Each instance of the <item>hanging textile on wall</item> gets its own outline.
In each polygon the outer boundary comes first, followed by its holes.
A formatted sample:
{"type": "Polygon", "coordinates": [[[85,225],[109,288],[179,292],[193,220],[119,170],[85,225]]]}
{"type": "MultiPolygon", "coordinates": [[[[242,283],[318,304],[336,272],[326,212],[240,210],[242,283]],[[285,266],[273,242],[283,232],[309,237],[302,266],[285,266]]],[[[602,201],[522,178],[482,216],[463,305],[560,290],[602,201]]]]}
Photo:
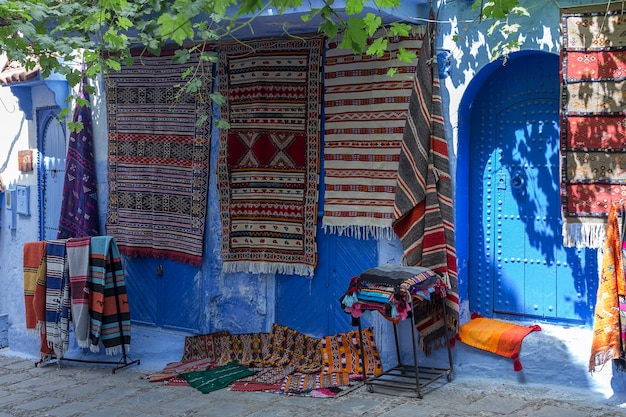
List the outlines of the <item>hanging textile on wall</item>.
{"type": "Polygon", "coordinates": [[[621,331],[620,317],[624,312],[619,300],[623,300],[626,293],[622,254],[622,247],[616,207],[612,203],[609,208],[608,222],[602,258],[602,263],[596,301],[593,326],[593,335],[589,365],[589,371],[593,372],[612,359],[618,359],[623,356],[622,352],[624,340],[624,335],[621,331]]]}
{"type": "MultiPolygon", "coordinates": [[[[65,176],[58,233],[57,237],[60,239],[64,238],[94,236],[100,235],[100,226],[98,206],[97,189],[93,137],[91,107],[76,104],[73,121],[82,123],[82,128],[70,134],[66,163],[65,176]]],[[[80,97],[89,101],[89,94],[84,88],[85,79],[81,85],[80,97]]]]}
{"type": "Polygon", "coordinates": [[[220,52],[218,84],[220,93],[227,99],[221,110],[221,117],[230,123],[230,129],[221,131],[217,172],[222,224],[223,272],[272,273],[293,274],[311,276],[317,262],[316,233],[319,170],[321,79],[322,36],[281,39],[268,39],[224,44],[220,52]]]}
{"type": "Polygon", "coordinates": [[[211,88],[212,64],[203,61],[200,65],[197,56],[193,56],[186,64],[173,63],[172,56],[164,52],[162,56],[147,56],[135,57],[135,63],[116,72],[111,72],[105,77],[109,138],[109,197],[106,230],[109,235],[114,236],[121,253],[130,256],[148,256],[201,265],[207,206],[211,117],[211,88]],[[202,85],[198,93],[187,93],[182,75],[191,66],[196,66],[202,85]]]}
{"type": "Polygon", "coordinates": [[[372,57],[365,54],[355,55],[353,51],[339,48],[341,36],[329,41],[324,70],[325,75],[324,178],[325,185],[323,227],[326,232],[365,238],[392,238],[393,207],[401,139],[404,129],[415,66],[415,60],[411,63],[403,62],[394,58],[397,51],[401,48],[415,53],[419,52],[425,32],[425,26],[414,26],[409,35],[390,38],[386,53],[380,58],[372,57]],[[392,67],[398,70],[393,77],[386,73],[392,67]]]}
{"type": "Polygon", "coordinates": [[[612,202],[619,202],[626,199],[626,173],[624,159],[626,152],[626,101],[623,92],[626,87],[626,41],[622,36],[623,14],[619,11],[609,11],[603,6],[570,13],[562,13],[562,111],[561,134],[562,165],[561,198],[563,217],[563,237],[565,246],[600,248],[604,240],[607,216],[612,202]]]}
{"type": "MultiPolygon", "coordinates": [[[[448,153],[448,145],[446,140],[436,54],[433,48],[434,35],[432,25],[429,25],[418,60],[406,125],[403,137],[398,172],[394,210],[395,221],[393,227],[401,241],[404,251],[404,262],[410,266],[422,266],[437,272],[443,277],[447,287],[447,326],[455,335],[458,331],[459,303],[451,182],[448,153]]],[[[445,336],[446,325],[443,321],[443,311],[426,311],[415,316],[425,318],[416,324],[425,346],[434,345],[445,336]]],[[[419,312],[420,306],[414,305],[419,312]]]]}

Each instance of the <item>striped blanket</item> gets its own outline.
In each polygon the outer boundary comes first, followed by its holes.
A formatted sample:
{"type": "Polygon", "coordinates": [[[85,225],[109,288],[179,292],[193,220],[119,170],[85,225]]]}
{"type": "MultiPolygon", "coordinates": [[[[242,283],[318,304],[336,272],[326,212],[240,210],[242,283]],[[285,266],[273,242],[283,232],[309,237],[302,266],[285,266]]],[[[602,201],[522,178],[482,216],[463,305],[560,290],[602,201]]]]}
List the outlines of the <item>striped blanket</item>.
{"type": "Polygon", "coordinates": [[[402,49],[416,53],[419,51],[425,31],[424,26],[415,26],[408,36],[390,38],[386,53],[379,58],[366,55],[355,55],[352,50],[338,48],[341,36],[329,41],[324,70],[325,75],[324,176],[325,183],[323,229],[328,232],[355,236],[359,238],[392,236],[393,209],[400,148],[412,87],[411,79],[415,71],[415,61],[408,63],[397,60],[392,55],[402,49]],[[397,72],[393,77],[386,74],[390,67],[396,68],[397,72]]]}
{"type": "Polygon", "coordinates": [[[54,240],[46,242],[46,261],[47,265],[46,286],[45,321],[46,335],[48,346],[52,348],[57,358],[61,358],[67,350],[69,346],[70,299],[70,290],[66,249],[65,240],[54,240]]]}
{"type": "Polygon", "coordinates": [[[221,110],[222,118],[230,123],[230,129],[221,131],[217,171],[222,223],[222,255],[224,272],[275,273],[312,276],[317,262],[316,234],[319,173],[321,66],[322,37],[314,36],[258,40],[225,44],[220,52],[219,73],[219,92],[227,99],[221,110]]]}
{"type": "MultiPolygon", "coordinates": [[[[428,25],[428,30],[419,55],[406,125],[402,141],[395,198],[393,229],[401,240],[404,251],[404,262],[411,266],[423,266],[437,272],[443,277],[447,287],[447,326],[455,335],[458,331],[459,319],[459,304],[451,182],[448,155],[448,145],[446,140],[438,74],[437,58],[432,45],[434,35],[432,25],[428,25]]],[[[423,349],[427,352],[445,337],[446,326],[442,318],[442,311],[430,311],[419,314],[420,305],[416,305],[416,317],[426,317],[417,324],[423,349]]]]}
{"type": "Polygon", "coordinates": [[[90,244],[90,237],[83,237],[69,239],[66,244],[69,274],[71,303],[71,314],[75,338],[79,347],[84,348],[89,348],[89,343],[90,313],[89,312],[89,287],[88,280],[89,276],[90,244]]]}
{"type": "Polygon", "coordinates": [[[23,251],[24,296],[26,324],[27,329],[37,329],[37,318],[34,304],[34,300],[37,282],[37,275],[43,261],[45,263],[45,242],[28,242],[24,244],[23,251]]]}
{"type": "MultiPolygon", "coordinates": [[[[47,270],[47,258],[44,252],[44,258],[38,269],[36,277],[36,283],[33,300],[33,307],[36,319],[36,327],[40,334],[40,357],[39,364],[45,365],[52,359],[53,349],[48,345],[46,331],[46,292],[47,270]]],[[[45,251],[46,242],[42,242],[45,251]]]]}
{"type": "Polygon", "coordinates": [[[130,312],[126,290],[124,274],[118,249],[115,240],[110,236],[96,236],[91,238],[90,245],[90,285],[91,297],[90,308],[91,312],[90,329],[90,350],[98,353],[100,340],[104,346],[106,354],[111,355],[122,353],[122,345],[127,353],[130,348],[130,312]]]}

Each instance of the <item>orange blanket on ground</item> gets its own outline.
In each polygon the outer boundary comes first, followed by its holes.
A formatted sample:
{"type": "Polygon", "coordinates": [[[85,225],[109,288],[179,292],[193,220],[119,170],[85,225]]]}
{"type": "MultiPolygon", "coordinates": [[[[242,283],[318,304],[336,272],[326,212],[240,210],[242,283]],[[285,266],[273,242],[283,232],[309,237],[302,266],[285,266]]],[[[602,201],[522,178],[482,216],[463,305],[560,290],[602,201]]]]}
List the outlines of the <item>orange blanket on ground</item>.
{"type": "Polygon", "coordinates": [[[471,320],[460,327],[459,332],[459,339],[464,343],[470,346],[497,354],[506,357],[514,359],[514,371],[520,371],[522,367],[519,357],[522,341],[531,331],[541,331],[540,325],[523,326],[482,317],[477,314],[473,314],[471,320]]]}

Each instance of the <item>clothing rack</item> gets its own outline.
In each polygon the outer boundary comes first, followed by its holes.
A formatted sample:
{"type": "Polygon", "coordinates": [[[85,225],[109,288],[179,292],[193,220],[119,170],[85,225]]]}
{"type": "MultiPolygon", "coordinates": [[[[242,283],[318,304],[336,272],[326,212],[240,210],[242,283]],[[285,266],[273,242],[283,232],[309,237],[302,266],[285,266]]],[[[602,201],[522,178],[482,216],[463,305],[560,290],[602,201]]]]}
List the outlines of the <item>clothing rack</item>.
{"type": "MultiPolygon", "coordinates": [[[[116,370],[125,368],[134,364],[140,365],[140,359],[134,360],[130,359],[126,351],[125,343],[122,342],[121,344],[122,354],[122,358],[118,361],[105,361],[89,360],[68,358],[62,357],[57,359],[57,363],[61,361],[77,362],[95,364],[107,364],[118,365],[112,369],[112,373],[115,374],[116,370]]],[[[121,334],[123,334],[123,329],[120,305],[119,304],[118,292],[118,288],[116,280],[114,280],[114,290],[117,310],[118,326],[121,334]]]]}
{"type": "MultiPolygon", "coordinates": [[[[124,337],[124,329],[122,311],[120,297],[120,291],[117,278],[112,280],[116,311],[115,316],[117,319],[117,324],[120,335],[121,358],[117,361],[89,359],[69,358],[63,356],[57,358],[53,352],[52,355],[51,360],[56,360],[57,366],[62,361],[95,364],[116,365],[112,370],[113,375],[119,369],[123,369],[135,364],[141,364],[139,359],[133,360],[128,354],[124,337]]],[[[112,239],[112,243],[108,245],[106,258],[111,260],[115,259],[115,255],[113,251],[113,247],[116,241],[112,239]]],[[[106,285],[106,280],[103,284],[103,292],[106,285]]],[[[35,364],[36,368],[40,362],[36,362],[35,364]]],[[[67,279],[70,279],[68,275],[67,279]]]]}

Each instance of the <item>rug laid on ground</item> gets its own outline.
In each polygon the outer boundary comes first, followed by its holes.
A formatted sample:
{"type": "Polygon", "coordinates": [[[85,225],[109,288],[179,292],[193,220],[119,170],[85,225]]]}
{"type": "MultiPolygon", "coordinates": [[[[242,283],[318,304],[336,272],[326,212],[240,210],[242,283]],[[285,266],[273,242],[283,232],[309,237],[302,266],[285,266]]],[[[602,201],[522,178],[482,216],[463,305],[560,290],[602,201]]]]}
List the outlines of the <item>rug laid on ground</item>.
{"type": "MultiPolygon", "coordinates": [[[[100,234],[100,224],[98,207],[97,186],[91,107],[84,105],[77,104],[74,113],[73,122],[82,124],[82,128],[70,133],[66,163],[61,209],[57,238],[65,238],[93,236],[100,234]]],[[[84,87],[85,79],[81,85],[80,98],[89,101],[90,97],[84,87]]]]}
{"type": "Polygon", "coordinates": [[[208,370],[186,372],[179,375],[186,380],[190,386],[195,388],[203,393],[207,393],[221,389],[226,387],[233,382],[239,379],[253,374],[253,372],[246,367],[235,362],[208,370]]]}
{"type": "Polygon", "coordinates": [[[604,241],[606,222],[611,202],[623,201],[626,190],[626,172],[623,168],[623,156],[626,151],[626,102],[623,95],[625,86],[624,73],[626,69],[626,44],[622,30],[618,30],[623,20],[623,9],[616,3],[619,10],[607,11],[607,7],[585,7],[585,11],[567,12],[566,8],[562,13],[562,100],[561,144],[562,154],[561,195],[563,219],[563,237],[565,246],[600,248],[604,241]]]}
{"type": "Polygon", "coordinates": [[[199,66],[202,85],[198,93],[186,93],[182,74],[191,66],[198,65],[198,58],[193,56],[186,64],[176,64],[171,55],[164,52],[162,56],[136,56],[134,64],[108,73],[105,78],[109,141],[109,164],[108,177],[110,185],[106,228],[107,234],[115,237],[121,253],[130,256],[146,256],[169,259],[201,266],[207,205],[211,120],[211,78],[212,64],[204,63],[199,66]]]}
{"type": "Polygon", "coordinates": [[[224,272],[275,273],[312,276],[317,261],[316,234],[319,169],[321,81],[321,66],[322,36],[269,39],[224,44],[220,51],[218,84],[220,93],[227,99],[221,110],[221,117],[230,124],[230,129],[221,129],[217,172],[222,224],[222,255],[224,272]]]}
{"type": "Polygon", "coordinates": [[[339,48],[342,34],[329,41],[325,57],[324,132],[324,215],[321,222],[326,232],[359,237],[392,237],[393,208],[401,140],[404,129],[415,67],[415,59],[409,63],[394,58],[397,52],[409,51],[418,54],[425,32],[425,26],[414,26],[408,35],[391,37],[384,55],[380,57],[357,55],[351,50],[339,48]],[[392,77],[386,73],[392,67],[398,70],[392,77]]]}
{"type": "Polygon", "coordinates": [[[427,355],[432,348],[445,345],[446,331],[454,335],[458,332],[459,318],[459,304],[451,178],[441,99],[437,59],[433,43],[434,39],[433,27],[429,23],[418,59],[407,119],[402,141],[395,198],[393,228],[400,239],[403,247],[403,263],[410,266],[423,266],[440,274],[446,284],[446,306],[448,323],[443,323],[443,305],[415,303],[416,316],[422,319],[415,324],[420,334],[421,347],[427,355]]]}
{"type": "Polygon", "coordinates": [[[523,368],[519,359],[519,355],[523,339],[529,334],[534,331],[542,331],[539,325],[522,326],[493,319],[486,318],[474,313],[471,320],[464,324],[460,327],[458,336],[460,341],[470,346],[506,357],[514,359],[514,370],[519,372],[523,368]]]}
{"type": "Polygon", "coordinates": [[[367,375],[382,373],[382,365],[371,328],[363,329],[362,347],[356,330],[318,339],[274,322],[271,333],[256,333],[232,334],[226,330],[203,335],[186,337],[183,361],[168,363],[161,371],[142,377],[151,382],[162,382],[169,386],[193,386],[206,392],[227,387],[234,391],[262,391],[301,396],[332,397],[344,394],[362,385],[362,362],[359,356],[363,353],[367,375]],[[190,356],[188,347],[205,345],[207,339],[214,339],[207,353],[210,357],[200,358],[202,348],[194,349],[194,359],[186,359],[190,356]],[[240,363],[237,358],[242,358],[246,363],[240,363]]]}

